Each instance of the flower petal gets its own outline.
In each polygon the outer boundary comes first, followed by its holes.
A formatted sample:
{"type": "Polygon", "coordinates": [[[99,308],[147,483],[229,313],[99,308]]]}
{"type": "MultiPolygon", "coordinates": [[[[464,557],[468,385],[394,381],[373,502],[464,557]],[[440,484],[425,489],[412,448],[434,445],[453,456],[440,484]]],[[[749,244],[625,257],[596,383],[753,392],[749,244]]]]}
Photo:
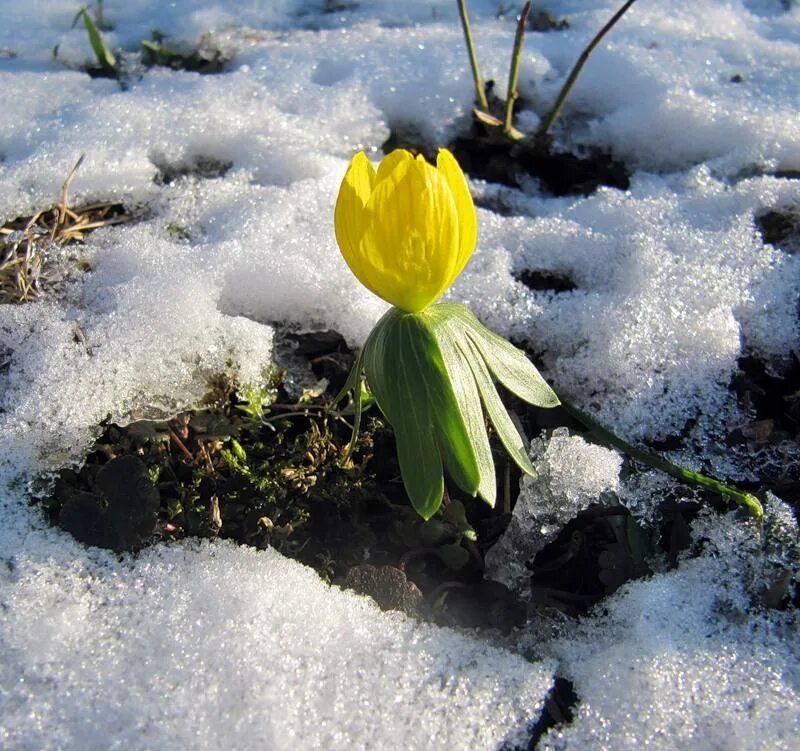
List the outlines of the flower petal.
{"type": "Polygon", "coordinates": [[[358,249],[363,235],[366,223],[365,206],[373,190],[376,180],[375,170],[363,151],[354,156],[346,173],[340,188],[334,212],[334,225],[336,238],[345,261],[358,279],[373,292],[379,294],[374,288],[373,270],[364,265],[358,249]]]}
{"type": "Polygon", "coordinates": [[[401,156],[393,158],[394,166],[377,182],[365,208],[367,219],[359,249],[360,263],[375,268],[375,281],[379,295],[397,307],[410,312],[417,312],[438,298],[450,282],[458,255],[459,232],[456,205],[448,185],[440,176],[435,168],[427,164],[422,157],[410,158],[401,156]]]}
{"type": "Polygon", "coordinates": [[[383,158],[378,168],[376,183],[380,182],[384,179],[402,164],[407,166],[414,161],[413,155],[408,151],[404,149],[395,149],[383,158]]]}
{"type": "Polygon", "coordinates": [[[437,158],[437,170],[449,187],[455,203],[458,216],[459,230],[459,247],[458,256],[450,283],[459,275],[473,254],[477,241],[477,215],[467,182],[461,169],[451,152],[446,149],[440,149],[437,158]]]}

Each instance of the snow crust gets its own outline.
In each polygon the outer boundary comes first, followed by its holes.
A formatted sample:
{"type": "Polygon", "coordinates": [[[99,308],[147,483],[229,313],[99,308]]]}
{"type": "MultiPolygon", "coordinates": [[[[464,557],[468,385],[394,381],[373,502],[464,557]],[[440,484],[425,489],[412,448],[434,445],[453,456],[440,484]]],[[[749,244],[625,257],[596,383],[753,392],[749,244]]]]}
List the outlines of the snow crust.
{"type": "Polygon", "coordinates": [[[520,484],[520,492],[509,524],[501,538],[488,552],[485,559],[487,578],[501,582],[524,597],[528,596],[531,572],[526,565],[560,531],[563,526],[592,504],[605,502],[604,494],[617,492],[620,488],[619,473],[623,459],[616,452],[600,446],[589,444],[580,436],[571,436],[566,428],[556,428],[550,437],[533,440],[530,451],[537,477],[523,477],[520,484]]]}
{"type": "Polygon", "coordinates": [[[313,571],[272,551],[259,552],[230,544],[184,544],[148,550],[135,558],[118,559],[98,550],[85,551],[52,531],[35,528],[25,534],[2,533],[2,581],[0,739],[6,749],[213,748],[368,748],[381,738],[391,738],[402,748],[491,748],[524,740],[526,725],[537,716],[552,679],[553,660],[532,663],[449,630],[420,625],[400,614],[384,614],[368,599],[327,587],[313,571]]]}
{"type": "MultiPolygon", "coordinates": [[[[120,200],[141,210],[136,224],[93,232],[81,252],[93,269],[35,304],[0,307],[0,746],[12,749],[171,748],[482,748],[513,747],[539,712],[555,671],[572,679],[579,699],[574,722],[549,732],[541,748],[795,748],[800,732],[800,668],[796,620],[759,606],[759,587],[780,567],[797,570],[796,525],[776,498],[764,533],[712,515],[701,522],[709,544],[675,571],[625,586],[596,613],[553,638],[532,628],[519,640],[532,662],[467,637],[381,613],[364,600],[325,586],[308,571],[276,555],[216,544],[165,546],[122,560],[81,546],[44,525],[28,504],[27,482],[78,457],[99,421],[162,414],[193,404],[210,376],[229,369],[243,382],[258,380],[270,363],[276,323],[340,331],[357,346],[386,306],[358,285],[337,253],[332,230],[333,201],[348,160],[360,148],[376,158],[393,127],[413,125],[431,143],[446,144],[468,121],[473,94],[454,2],[362,0],[326,14],[322,0],[269,2],[106,0],[102,6],[114,29],[103,33],[132,72],[126,89],[78,70],[92,56],[72,0],[7,0],[0,29],[0,216],[3,221],[52,205],[79,154],[87,156],[71,187],[74,202],[120,200]],[[233,59],[228,73],[217,76],[136,67],[135,51],[153,28],[190,44],[206,34],[233,59]],[[212,159],[219,175],[155,179],[198,163],[212,159]]],[[[755,354],[779,369],[797,348],[800,255],[763,243],[755,219],[766,210],[799,211],[800,181],[785,176],[800,169],[800,5],[772,0],[638,2],[591,58],[555,131],[558,148],[609,148],[633,170],[631,190],[600,189],[590,197],[551,198],[533,184],[519,191],[472,181],[476,198],[504,207],[504,215],[481,208],[479,249],[449,295],[469,303],[486,324],[541,353],[544,373],[557,390],[631,440],[671,437],[693,421],[685,464],[713,461],[719,436],[745,418],[727,387],[743,354],[755,354]],[[563,274],[577,285],[572,292],[530,291],[518,278],[530,269],[563,274]]],[[[571,23],[564,32],[528,33],[520,81],[520,123],[535,128],[583,46],[617,7],[608,0],[552,0],[547,9],[571,23]]],[[[538,445],[543,484],[526,485],[523,497],[548,494],[555,524],[618,483],[617,455],[563,436],[538,445]]],[[[483,74],[504,88],[514,28],[513,12],[498,18],[495,0],[469,3],[483,74]]],[[[663,485],[646,478],[623,500],[646,515],[663,494],[663,485]]]]}
{"type": "Polygon", "coordinates": [[[643,581],[629,583],[614,597],[612,606],[565,638],[552,640],[541,649],[532,631],[522,637],[536,653],[558,655],[582,700],[571,725],[550,731],[539,746],[546,749],[613,748],[694,749],[796,749],[800,722],[800,686],[798,679],[798,612],[773,612],[768,616],[752,617],[754,600],[760,599],[782,565],[798,564],[798,524],[789,508],[773,496],[767,506],[766,532],[732,519],[698,519],[694,531],[707,538],[705,555],[684,562],[678,570],[643,581]]]}

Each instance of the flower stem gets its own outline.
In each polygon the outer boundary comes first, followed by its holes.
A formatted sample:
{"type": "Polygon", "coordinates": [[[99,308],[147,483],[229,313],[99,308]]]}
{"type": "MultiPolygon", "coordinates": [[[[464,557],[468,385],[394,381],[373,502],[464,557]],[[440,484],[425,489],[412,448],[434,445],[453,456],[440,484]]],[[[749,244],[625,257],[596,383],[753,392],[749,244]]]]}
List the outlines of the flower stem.
{"type": "Polygon", "coordinates": [[[602,39],[619,20],[636,0],[628,0],[622,6],[593,38],[582,52],[571,71],[550,112],[540,125],[536,133],[536,140],[543,139],[559,115],[570,92],[589,56],[602,39]]]}
{"type": "Polygon", "coordinates": [[[524,36],[527,19],[531,9],[531,0],[528,0],[522,10],[518,20],[511,60],[505,110],[505,115],[503,131],[506,136],[510,136],[513,132],[512,121],[514,105],[518,95],[517,88],[524,36]]]}
{"type": "Polygon", "coordinates": [[[590,430],[597,443],[614,447],[641,463],[665,473],[687,484],[692,484],[708,489],[734,501],[745,508],[753,518],[760,522],[763,520],[763,509],[761,503],[754,495],[727,485],[714,478],[692,470],[678,466],[653,453],[630,444],[602,425],[589,415],[563,399],[560,403],[564,410],[590,430]]]}
{"type": "Polygon", "coordinates": [[[466,0],[457,0],[458,7],[468,51],[476,92],[476,96],[479,107],[484,111],[488,113],[489,107],[485,92],[484,86],[480,72],[470,27],[466,4],[466,0]]]}

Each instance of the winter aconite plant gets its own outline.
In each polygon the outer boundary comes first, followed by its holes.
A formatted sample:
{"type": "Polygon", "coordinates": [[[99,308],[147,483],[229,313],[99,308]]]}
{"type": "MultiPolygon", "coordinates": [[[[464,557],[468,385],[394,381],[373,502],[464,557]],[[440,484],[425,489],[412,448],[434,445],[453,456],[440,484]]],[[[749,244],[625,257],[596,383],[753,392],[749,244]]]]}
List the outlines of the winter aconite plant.
{"type": "Polygon", "coordinates": [[[523,352],[483,326],[464,304],[435,303],[465,267],[474,250],[477,238],[476,212],[463,173],[449,151],[440,149],[436,167],[400,148],[384,158],[376,172],[363,151],[354,157],[344,178],[335,208],[335,232],[342,254],[356,277],[371,291],[393,305],[371,331],[341,394],[354,393],[354,439],[360,422],[362,374],[395,434],[400,469],[407,494],[418,513],[427,520],[439,509],[444,493],[444,469],[458,487],[495,505],[496,482],[485,417],[490,420],[508,453],[525,473],[534,473],[522,440],[496,391],[494,379],[531,405],[550,408],[559,404],[558,398],[523,352]]]}

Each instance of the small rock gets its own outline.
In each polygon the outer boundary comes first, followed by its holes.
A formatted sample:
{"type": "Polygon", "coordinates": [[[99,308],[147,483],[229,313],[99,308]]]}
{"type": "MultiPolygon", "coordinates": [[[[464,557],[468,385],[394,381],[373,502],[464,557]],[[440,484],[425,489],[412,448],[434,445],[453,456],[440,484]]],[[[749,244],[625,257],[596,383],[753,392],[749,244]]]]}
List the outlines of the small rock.
{"type": "Polygon", "coordinates": [[[397,568],[389,565],[377,566],[369,564],[361,564],[350,568],[344,582],[344,586],[358,593],[372,597],[383,610],[398,610],[410,615],[417,615],[423,603],[423,595],[416,585],[408,580],[404,572],[397,568]]]}
{"type": "Polygon", "coordinates": [[[58,525],[84,543],[121,552],[139,549],[154,532],[160,503],[160,494],[148,475],[144,463],[138,458],[129,455],[116,458],[103,465],[96,475],[93,491],[89,492],[64,484],[57,485],[55,492],[62,502],[58,525]]]}

